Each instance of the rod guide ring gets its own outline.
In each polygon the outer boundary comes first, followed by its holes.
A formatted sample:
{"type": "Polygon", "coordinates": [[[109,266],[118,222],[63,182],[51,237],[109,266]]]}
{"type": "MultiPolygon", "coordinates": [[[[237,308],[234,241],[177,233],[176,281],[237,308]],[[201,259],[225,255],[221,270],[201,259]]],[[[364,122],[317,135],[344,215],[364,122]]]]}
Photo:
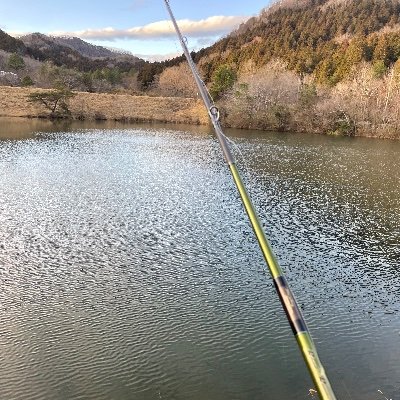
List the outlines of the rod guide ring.
{"type": "Polygon", "coordinates": [[[217,119],[215,120],[219,120],[220,116],[220,113],[218,107],[214,105],[212,105],[209,110],[211,115],[215,118],[217,119]]]}

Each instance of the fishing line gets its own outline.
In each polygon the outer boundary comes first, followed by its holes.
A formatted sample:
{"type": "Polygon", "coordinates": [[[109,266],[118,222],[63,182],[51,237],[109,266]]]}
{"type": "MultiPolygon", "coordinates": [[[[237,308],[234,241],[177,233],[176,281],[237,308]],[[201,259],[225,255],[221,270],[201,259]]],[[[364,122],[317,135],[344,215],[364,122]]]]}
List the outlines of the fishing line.
{"type": "Polygon", "coordinates": [[[207,110],[223,153],[241,198],[256,237],[274,283],[274,285],[286,314],[292,330],[319,395],[320,400],[336,400],[328,378],[319,357],[314,343],[312,339],[303,316],[279,264],[278,263],[270,244],[265,234],[255,209],[242,180],[227,139],[222,130],[220,122],[220,117],[218,109],[210,97],[204,83],[199,76],[198,72],[170,6],[170,0],[164,0],[167,9],[179,39],[186,58],[192,72],[202,98],[207,110]]]}
{"type": "MultiPolygon", "coordinates": [[[[225,139],[225,140],[229,142],[239,155],[243,166],[244,173],[247,179],[247,181],[252,182],[251,174],[249,172],[250,170],[248,166],[246,157],[243,154],[240,148],[236,142],[232,139],[228,137],[222,131],[221,133],[225,139]]],[[[212,104],[216,104],[208,88],[204,83],[193,60],[191,59],[192,64],[193,62],[194,71],[199,79],[202,83],[204,89],[211,100],[212,104]]],[[[164,14],[168,23],[169,27],[171,27],[172,31],[175,29],[168,14],[164,8],[164,14]]],[[[177,44],[176,36],[173,41],[176,49],[176,54],[180,54],[177,44]]],[[[186,46],[189,47],[189,41],[186,36],[182,36],[183,41],[184,41],[186,46]]],[[[200,93],[197,93],[197,96],[201,98],[200,93]]],[[[254,187],[250,184],[250,188],[254,187]]]]}
{"type": "Polygon", "coordinates": [[[168,24],[168,26],[171,30],[171,34],[174,36],[171,36],[172,40],[173,40],[174,46],[176,50],[177,57],[179,57],[182,53],[182,49],[178,44],[177,40],[176,35],[172,34],[174,33],[174,27],[172,23],[169,15],[165,8],[163,8],[163,12],[165,17],[165,20],[168,24]]]}
{"type": "MultiPolygon", "coordinates": [[[[222,132],[222,134],[232,147],[236,150],[240,157],[239,157],[243,166],[244,173],[247,179],[247,181],[252,182],[251,174],[249,172],[250,170],[248,166],[246,157],[243,154],[240,148],[236,142],[232,139],[228,137],[222,132]]],[[[169,15],[165,9],[163,9],[165,17],[169,27],[174,31],[174,27],[172,23],[169,15]]],[[[180,50],[177,42],[176,35],[173,41],[177,54],[180,55],[182,48],[180,50]]],[[[207,93],[213,104],[215,103],[213,98],[206,85],[203,85],[207,93]]],[[[183,39],[187,47],[189,47],[189,41],[187,37],[183,35],[183,39]]],[[[199,79],[204,83],[198,71],[196,66],[195,70],[197,74],[199,79]]],[[[201,97],[198,92],[196,96],[201,97]]],[[[250,184],[250,188],[254,187],[250,184]]]]}

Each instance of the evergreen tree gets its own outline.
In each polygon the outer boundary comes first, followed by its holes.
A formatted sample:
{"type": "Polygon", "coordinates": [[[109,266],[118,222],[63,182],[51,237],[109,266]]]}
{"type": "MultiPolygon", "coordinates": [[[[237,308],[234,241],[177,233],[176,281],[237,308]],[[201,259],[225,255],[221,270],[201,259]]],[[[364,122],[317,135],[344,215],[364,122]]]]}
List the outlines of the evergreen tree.
{"type": "Polygon", "coordinates": [[[232,88],[237,78],[236,74],[235,69],[228,65],[224,64],[219,67],[218,68],[213,75],[211,87],[210,92],[211,96],[215,98],[215,99],[219,97],[228,90],[232,88]]]}
{"type": "Polygon", "coordinates": [[[22,69],[25,68],[25,63],[22,57],[16,53],[12,53],[9,57],[8,59],[7,66],[13,70],[17,71],[22,69]]]}

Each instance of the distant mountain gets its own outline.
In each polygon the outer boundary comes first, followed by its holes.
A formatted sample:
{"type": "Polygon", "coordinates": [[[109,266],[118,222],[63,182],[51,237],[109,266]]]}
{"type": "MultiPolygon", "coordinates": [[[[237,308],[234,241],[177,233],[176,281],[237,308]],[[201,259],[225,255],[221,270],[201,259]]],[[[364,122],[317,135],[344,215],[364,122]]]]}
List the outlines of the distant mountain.
{"type": "Polygon", "coordinates": [[[139,67],[144,61],[132,55],[119,53],[106,49],[102,47],[89,44],[78,38],[66,38],[52,37],[39,33],[34,33],[24,36],[19,39],[15,39],[1,31],[0,40],[0,49],[10,52],[18,52],[31,57],[39,61],[51,61],[56,65],[76,69],[83,72],[93,71],[97,69],[118,67],[122,72],[126,72],[135,67],[139,67]]]}
{"type": "Polygon", "coordinates": [[[25,53],[26,51],[26,47],[22,41],[15,38],[7,34],[7,33],[0,29],[0,49],[11,53],[15,52],[20,53],[25,53]]]}
{"type": "Polygon", "coordinates": [[[58,46],[69,48],[77,52],[82,56],[92,59],[103,59],[105,58],[129,60],[133,62],[141,61],[140,59],[127,52],[109,49],[101,46],[97,46],[84,41],[82,39],[75,37],[64,37],[48,36],[38,33],[26,35],[20,38],[26,46],[35,49],[43,47],[47,49],[58,46]]]}

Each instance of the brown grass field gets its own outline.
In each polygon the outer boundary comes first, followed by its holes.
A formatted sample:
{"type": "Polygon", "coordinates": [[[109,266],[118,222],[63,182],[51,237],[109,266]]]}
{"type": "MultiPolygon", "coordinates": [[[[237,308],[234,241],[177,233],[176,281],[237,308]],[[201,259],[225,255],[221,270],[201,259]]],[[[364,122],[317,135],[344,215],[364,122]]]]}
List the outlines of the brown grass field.
{"type": "MultiPolygon", "coordinates": [[[[208,124],[208,117],[207,112],[200,100],[185,98],[155,97],[143,96],[133,96],[125,94],[104,94],[80,92],[75,92],[75,96],[69,100],[69,107],[73,119],[130,121],[145,122],[160,122],[194,124],[208,124]]],[[[29,93],[39,92],[45,89],[40,89],[0,86],[0,116],[7,117],[46,117],[50,114],[43,106],[28,102],[29,93]]]]}

